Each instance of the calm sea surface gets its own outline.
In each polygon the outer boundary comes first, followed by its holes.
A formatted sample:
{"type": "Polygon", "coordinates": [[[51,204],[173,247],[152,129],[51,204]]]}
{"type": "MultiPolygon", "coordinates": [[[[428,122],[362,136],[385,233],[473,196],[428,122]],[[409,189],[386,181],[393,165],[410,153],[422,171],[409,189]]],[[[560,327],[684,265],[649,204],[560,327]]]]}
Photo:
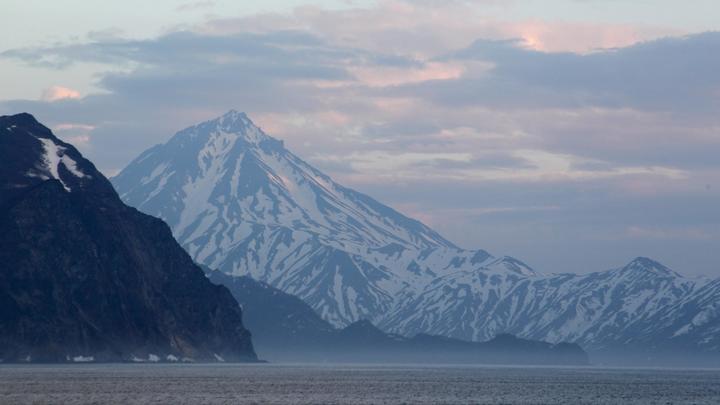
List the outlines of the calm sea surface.
{"type": "Polygon", "coordinates": [[[518,368],[439,366],[276,365],[144,365],[0,366],[0,404],[78,404],[82,403],[187,404],[223,404],[252,403],[291,404],[305,403],[390,404],[402,403],[415,404],[462,403],[495,404],[672,404],[677,403],[720,404],[720,370],[619,369],[579,368],[518,368]]]}

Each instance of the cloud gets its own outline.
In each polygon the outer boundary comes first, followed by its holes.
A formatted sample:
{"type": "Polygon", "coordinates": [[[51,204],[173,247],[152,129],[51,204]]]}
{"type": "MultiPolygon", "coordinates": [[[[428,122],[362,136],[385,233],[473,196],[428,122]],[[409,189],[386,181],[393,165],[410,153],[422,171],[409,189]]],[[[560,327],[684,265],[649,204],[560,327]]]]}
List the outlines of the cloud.
{"type": "Polygon", "coordinates": [[[691,239],[712,240],[715,236],[706,230],[701,228],[686,228],[674,229],[650,228],[639,226],[629,226],[626,231],[627,236],[631,238],[658,239],[679,239],[684,240],[691,239]]]}
{"type": "MultiPolygon", "coordinates": [[[[567,166],[559,171],[546,164],[520,168],[535,178],[575,178],[601,175],[679,173],[692,167],[714,168],[719,143],[715,129],[720,123],[717,117],[720,61],[709,50],[720,45],[720,33],[711,33],[639,43],[624,48],[579,54],[542,52],[527,48],[522,39],[476,40],[469,46],[428,57],[345,44],[323,35],[328,29],[320,22],[331,15],[359,23],[389,6],[405,16],[418,12],[410,4],[388,2],[378,8],[332,12],[315,8],[298,10],[291,20],[306,18],[313,29],[302,29],[278,22],[284,31],[240,32],[231,20],[213,21],[197,32],[181,31],[142,41],[103,37],[91,42],[4,51],[3,55],[33,65],[59,68],[81,62],[134,66],[123,72],[109,71],[101,75],[96,85],[108,93],[83,97],[71,89],[55,87],[46,92],[44,101],[73,99],[73,103],[59,108],[19,101],[4,103],[14,108],[25,105],[63,120],[86,121],[90,115],[95,134],[109,130],[108,121],[118,130],[135,128],[124,116],[130,115],[159,139],[174,130],[232,107],[248,111],[276,135],[288,137],[291,144],[329,156],[353,151],[359,154],[377,153],[379,145],[387,151],[426,154],[435,147],[442,154],[472,153],[471,162],[499,155],[525,160],[519,153],[530,150],[550,156],[568,156],[567,166]]],[[[124,133],[126,161],[143,145],[150,144],[146,135],[124,133]]],[[[509,177],[504,171],[486,172],[477,178],[509,177]]],[[[382,19],[374,26],[380,36],[390,25],[382,19]]],[[[430,34],[445,29],[439,25],[423,27],[430,34]]],[[[423,43],[409,42],[405,50],[423,48],[423,43]]],[[[439,173],[458,169],[436,165],[439,173]]],[[[365,39],[364,24],[357,34],[365,39]]]]}
{"type": "Polygon", "coordinates": [[[143,150],[170,137],[175,131],[234,108],[244,111],[270,134],[283,139],[290,149],[343,182],[432,223],[461,245],[515,254],[568,272],[588,257],[616,262],[642,254],[665,259],[666,251],[682,249],[700,258],[720,243],[708,228],[720,225],[717,207],[720,196],[720,116],[720,60],[714,51],[720,47],[720,32],[666,37],[670,31],[637,26],[529,21],[498,21],[487,17],[473,1],[429,2],[380,1],[376,6],[336,10],[302,6],[289,14],[266,14],[240,18],[211,19],[202,25],[148,39],[129,39],[116,35],[96,35],[82,42],[8,50],[1,57],[53,71],[84,63],[105,65],[95,85],[104,91],[72,98],[0,101],[0,113],[31,112],[54,128],[63,139],[78,143],[105,173],[115,173],[143,150]],[[711,238],[698,238],[691,232],[660,238],[661,230],[703,229],[711,238]],[[570,249],[579,253],[563,265],[555,256],[570,249]]]}
{"type": "Polygon", "coordinates": [[[205,0],[203,1],[199,1],[187,2],[180,5],[176,7],[176,11],[192,11],[200,9],[205,9],[214,7],[216,5],[216,1],[210,0],[205,0]]]}
{"type": "Polygon", "coordinates": [[[636,26],[616,24],[598,24],[558,22],[550,23],[543,21],[525,21],[509,25],[504,30],[510,37],[514,36],[519,39],[524,48],[536,51],[549,52],[572,52],[580,54],[586,54],[605,49],[615,49],[630,46],[650,39],[669,34],[667,30],[640,29],[636,26]]]}
{"type": "Polygon", "coordinates": [[[462,75],[465,69],[463,65],[459,63],[445,62],[429,62],[417,68],[386,66],[354,67],[349,67],[350,73],[361,82],[366,85],[373,87],[381,87],[423,82],[431,80],[440,80],[459,79],[462,75]]]}
{"type": "Polygon", "coordinates": [[[77,130],[90,131],[94,130],[95,126],[85,124],[73,123],[61,123],[53,126],[53,131],[58,132],[77,130]]]}
{"type": "MultiPolygon", "coordinates": [[[[87,96],[61,108],[10,101],[5,106],[29,105],[32,110],[46,111],[60,121],[76,120],[96,127],[90,131],[97,141],[118,146],[116,167],[120,167],[142,148],[151,144],[148,132],[159,141],[181,127],[231,108],[246,110],[274,134],[285,138],[303,154],[328,157],[352,154],[357,157],[356,171],[382,161],[368,158],[379,153],[418,155],[471,153],[466,163],[440,159],[409,164],[393,176],[414,175],[412,164],[434,167],[433,175],[449,178],[502,179],[541,181],[643,174],[676,178],[687,177],[689,168],[715,168],[719,142],[715,129],[720,123],[712,108],[718,104],[718,60],[708,50],[720,43],[720,34],[713,33],[641,43],[625,48],[584,54],[540,52],[526,48],[518,39],[474,41],[470,46],[427,59],[334,44],[332,40],[309,31],[291,30],[259,33],[251,32],[225,34],[181,31],[146,40],[105,39],[89,43],[5,51],[4,56],[43,66],[48,59],[58,61],[57,69],[72,63],[112,61],[136,67],[126,72],[106,72],[97,82],[107,93],[87,96]],[[107,131],[122,131],[123,145],[115,145],[107,131]]],[[[69,89],[45,100],[80,96],[69,89]]]]}
{"type": "Polygon", "coordinates": [[[92,139],[91,132],[97,128],[93,125],[78,123],[59,123],[52,126],[52,130],[56,136],[80,149],[81,152],[86,153],[91,152],[92,146],[92,139]]]}
{"type": "Polygon", "coordinates": [[[41,98],[42,100],[52,102],[60,100],[69,99],[79,99],[81,96],[79,92],[70,88],[65,87],[61,86],[53,86],[43,91],[41,98]]]}
{"type": "Polygon", "coordinates": [[[270,13],[247,17],[213,19],[200,27],[205,32],[227,34],[250,31],[259,32],[288,29],[299,29],[314,32],[324,37],[332,39],[335,44],[397,54],[429,57],[453,49],[464,47],[475,38],[496,39],[516,38],[521,40],[528,46],[539,50],[555,52],[589,52],[596,49],[622,47],[641,41],[655,39],[665,36],[684,34],[674,29],[629,24],[576,23],[557,21],[545,21],[534,19],[518,21],[510,21],[489,17],[488,6],[499,11],[511,2],[493,0],[471,1],[452,1],[380,0],[367,7],[356,7],[344,10],[329,10],[315,6],[300,7],[288,14],[270,13]]]}
{"type": "Polygon", "coordinates": [[[623,166],[602,164],[590,169],[583,169],[583,160],[574,156],[555,154],[540,150],[520,150],[511,152],[506,155],[499,153],[492,154],[461,152],[388,152],[384,150],[370,150],[339,155],[315,155],[311,159],[324,167],[329,162],[336,165],[342,161],[354,170],[353,182],[371,183],[383,180],[389,182],[400,181],[440,180],[470,182],[497,181],[520,184],[535,182],[550,184],[561,182],[575,182],[611,178],[642,176],[649,176],[678,181],[687,179],[688,173],[681,170],[660,166],[623,166]]]}
{"type": "Polygon", "coordinates": [[[720,86],[720,77],[711,73],[720,69],[720,59],[708,50],[720,47],[720,33],[706,33],[678,38],[668,38],[640,43],[624,48],[598,51],[588,54],[541,52],[525,48],[520,40],[477,40],[471,46],[440,58],[444,61],[479,60],[492,64],[493,69],[479,78],[468,75],[457,79],[406,86],[400,94],[404,96],[412,92],[432,98],[436,102],[458,106],[472,104],[516,108],[568,108],[594,106],[610,108],[628,107],[663,111],[704,112],[718,109],[720,101],[715,93],[720,86]]]}

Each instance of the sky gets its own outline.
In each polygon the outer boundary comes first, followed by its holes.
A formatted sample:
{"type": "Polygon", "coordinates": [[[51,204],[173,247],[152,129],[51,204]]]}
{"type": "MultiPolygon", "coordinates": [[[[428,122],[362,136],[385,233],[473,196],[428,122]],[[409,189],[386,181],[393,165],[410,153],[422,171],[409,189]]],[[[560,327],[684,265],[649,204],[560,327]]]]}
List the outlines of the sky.
{"type": "Polygon", "coordinates": [[[0,115],[29,111],[65,140],[74,144],[109,177],[149,147],[165,141],[180,129],[234,109],[247,112],[253,121],[304,159],[338,180],[430,225],[460,246],[515,256],[543,273],[589,272],[622,266],[636,256],[649,256],[685,275],[720,277],[720,265],[714,254],[720,251],[720,7],[716,0],[496,0],[262,1],[74,1],[4,0],[0,21],[0,115]]]}

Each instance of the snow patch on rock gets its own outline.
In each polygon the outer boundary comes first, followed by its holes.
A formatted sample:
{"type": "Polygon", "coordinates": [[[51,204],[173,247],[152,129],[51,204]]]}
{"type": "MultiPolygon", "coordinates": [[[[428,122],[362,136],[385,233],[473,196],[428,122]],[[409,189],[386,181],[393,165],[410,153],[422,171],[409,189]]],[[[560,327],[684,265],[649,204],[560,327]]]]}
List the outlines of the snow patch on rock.
{"type": "Polygon", "coordinates": [[[66,191],[70,192],[71,190],[63,180],[59,172],[59,166],[62,164],[74,177],[82,178],[86,176],[77,166],[77,162],[65,153],[66,148],[55,143],[52,139],[42,138],[37,138],[41,143],[44,149],[43,162],[45,173],[47,174],[52,178],[59,180],[62,184],[66,191]]]}

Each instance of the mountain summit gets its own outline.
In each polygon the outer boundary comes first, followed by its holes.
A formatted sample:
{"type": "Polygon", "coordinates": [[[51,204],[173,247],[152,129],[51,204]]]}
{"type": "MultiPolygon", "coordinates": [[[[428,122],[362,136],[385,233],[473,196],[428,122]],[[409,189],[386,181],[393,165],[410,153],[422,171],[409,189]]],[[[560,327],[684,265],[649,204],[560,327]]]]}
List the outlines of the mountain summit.
{"type": "Polygon", "coordinates": [[[244,112],[239,112],[235,110],[231,110],[223,115],[213,120],[205,122],[194,127],[188,128],[190,134],[201,134],[210,131],[216,131],[220,133],[236,135],[251,144],[258,145],[265,141],[277,141],[260,130],[248,117],[244,112]]]}
{"type": "Polygon", "coordinates": [[[61,141],[28,114],[0,117],[0,291],[0,362],[152,361],[256,361],[249,333],[243,326],[240,309],[227,289],[211,284],[174,239],[166,224],[123,204],[108,180],[71,145],[61,141]]]}
{"type": "MultiPolygon", "coordinates": [[[[485,251],[463,251],[428,227],[363,194],[342,186],[286,149],[282,142],[267,135],[242,113],[231,111],[222,116],[180,131],[165,144],[154,147],[142,154],[112,180],[124,201],[141,210],[164,219],[172,228],[175,236],[197,262],[234,275],[248,274],[304,299],[334,325],[343,326],[362,318],[373,319],[390,308],[401,291],[405,294],[439,276],[457,269],[478,268],[495,260],[485,251]]],[[[532,272],[529,268],[508,262],[519,272],[532,272]]]]}
{"type": "Polygon", "coordinates": [[[80,157],[78,152],[70,145],[59,140],[52,134],[50,130],[38,123],[32,115],[25,113],[0,117],[0,129],[3,133],[3,147],[0,151],[0,174],[2,194],[0,198],[7,199],[23,191],[23,190],[48,180],[57,180],[67,192],[77,189],[95,188],[97,192],[114,194],[112,187],[106,182],[99,181],[91,175],[95,170],[94,166],[80,157]]]}
{"type": "MultiPolygon", "coordinates": [[[[234,233],[243,222],[306,231],[326,243],[338,246],[350,245],[378,248],[392,244],[412,248],[455,247],[450,242],[420,223],[404,216],[367,196],[340,186],[284,148],[283,142],[267,135],[242,113],[232,110],[222,116],[178,132],[167,144],[149,149],[112,180],[123,199],[130,204],[148,212],[155,211],[172,226],[175,234],[183,243],[196,242],[214,228],[229,226],[222,235],[214,235],[220,244],[232,244],[236,239],[234,233]]],[[[203,263],[206,256],[218,252],[214,249],[196,257],[203,263]]]]}

